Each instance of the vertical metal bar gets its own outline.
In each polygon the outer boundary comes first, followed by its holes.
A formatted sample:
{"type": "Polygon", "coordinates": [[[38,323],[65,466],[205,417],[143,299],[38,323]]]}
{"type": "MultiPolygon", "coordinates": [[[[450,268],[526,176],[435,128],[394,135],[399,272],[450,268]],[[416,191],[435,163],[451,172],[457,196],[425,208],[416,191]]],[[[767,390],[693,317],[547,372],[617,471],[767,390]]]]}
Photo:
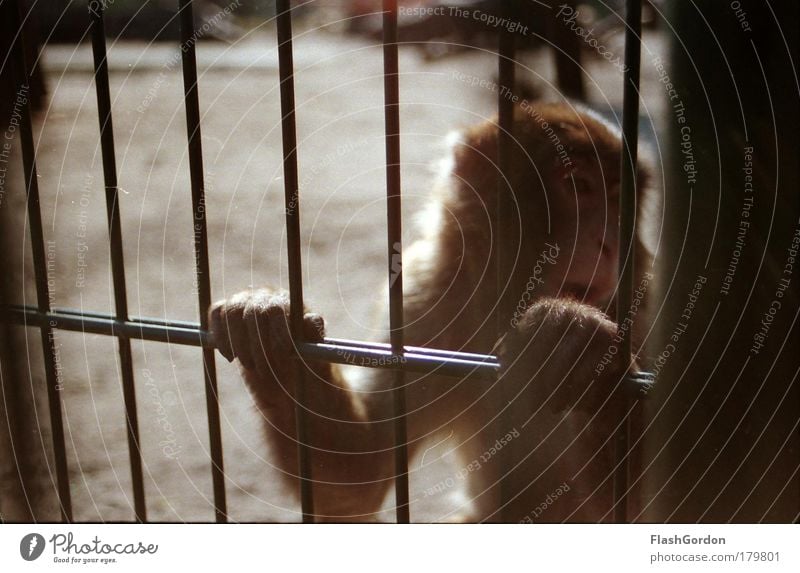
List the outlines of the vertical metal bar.
{"type": "MultiPolygon", "coordinates": [[[[384,99],[385,105],[385,136],[386,152],[388,265],[390,325],[390,343],[393,354],[402,354],[404,350],[404,327],[403,302],[401,188],[398,43],[397,0],[383,0],[384,99]]],[[[408,464],[405,387],[405,372],[397,369],[393,374],[393,403],[396,518],[398,523],[408,523],[410,519],[408,481],[408,464]]]]}
{"type": "MultiPolygon", "coordinates": [[[[582,101],[586,101],[586,93],[581,62],[581,37],[555,18],[548,18],[549,35],[555,45],[553,50],[555,59],[557,84],[559,90],[565,97],[572,98],[582,101]]],[[[560,5],[572,8],[573,12],[577,3],[575,0],[567,0],[560,5]]]]}
{"type": "MultiPolygon", "coordinates": [[[[193,228],[200,324],[200,330],[208,330],[208,312],[211,302],[210,276],[202,147],[195,47],[196,43],[192,4],[192,0],[179,0],[182,64],[193,212],[193,228]]],[[[227,510],[217,383],[214,350],[205,347],[202,352],[211,461],[212,477],[216,522],[224,524],[227,520],[227,510]]]]}
{"type": "MultiPolygon", "coordinates": [[[[499,35],[498,66],[498,77],[501,88],[498,92],[498,125],[497,158],[499,171],[497,181],[497,199],[495,217],[496,229],[495,235],[496,292],[497,310],[496,315],[498,340],[507,330],[510,325],[504,311],[503,299],[505,285],[511,273],[513,245],[502,243],[501,238],[506,230],[512,229],[512,211],[514,190],[509,187],[507,175],[511,170],[511,152],[514,141],[513,130],[514,102],[510,96],[515,93],[516,43],[514,34],[503,28],[499,35]]],[[[514,21],[519,17],[515,0],[509,0],[501,4],[501,17],[514,21]]],[[[502,511],[501,520],[506,521],[506,508],[510,493],[508,489],[508,480],[502,479],[500,483],[500,494],[502,511]]]]}
{"type": "MultiPolygon", "coordinates": [[[[496,227],[495,238],[495,249],[497,280],[497,333],[499,337],[507,331],[508,323],[503,312],[503,305],[499,304],[511,270],[512,260],[512,245],[500,245],[501,230],[509,230],[512,218],[513,194],[514,190],[510,189],[506,174],[510,172],[511,152],[514,140],[513,128],[514,103],[510,95],[514,94],[515,78],[515,60],[516,44],[514,34],[505,30],[499,34],[498,75],[501,88],[498,92],[498,128],[497,151],[498,157],[497,200],[495,216],[496,227]],[[512,200],[505,200],[508,196],[512,200]]],[[[514,0],[502,3],[502,18],[512,18],[516,15],[514,0]]]]}
{"type": "MultiPolygon", "coordinates": [[[[45,313],[50,310],[50,292],[48,281],[38,185],[38,181],[28,89],[28,69],[25,55],[19,5],[18,0],[12,0],[6,27],[7,32],[12,39],[13,67],[16,98],[15,103],[20,110],[19,126],[29,221],[30,225],[38,310],[45,313]]],[[[73,519],[60,394],[60,383],[55,364],[56,350],[52,324],[48,323],[40,328],[51,426],[59,503],[62,522],[70,523],[73,519]]]]}
{"type": "MultiPolygon", "coordinates": [[[[292,38],[291,11],[290,0],[276,0],[281,109],[282,119],[283,166],[285,193],[290,300],[290,324],[292,335],[297,344],[303,341],[303,316],[304,312],[302,280],[298,174],[292,38]]],[[[305,367],[298,360],[296,364],[297,371],[295,393],[297,407],[295,411],[300,483],[301,504],[304,522],[313,522],[313,500],[310,453],[307,444],[307,434],[304,410],[305,398],[305,367]]]]}
{"type": "MultiPolygon", "coordinates": [[[[630,307],[633,295],[636,209],[636,188],[638,153],[638,135],[641,15],[641,0],[626,0],[626,11],[625,60],[623,114],[623,139],[621,165],[619,242],[619,283],[617,305],[617,325],[622,324],[630,307]]],[[[614,518],[617,523],[627,522],[628,460],[630,417],[621,424],[615,440],[616,469],[614,476],[614,518]]],[[[626,383],[629,375],[632,358],[632,349],[630,331],[623,335],[620,350],[626,383]]]]}
{"type": "MultiPolygon", "coordinates": [[[[89,9],[100,134],[110,246],[111,264],[116,314],[117,320],[124,321],[128,319],[128,312],[118,194],[118,188],[107,59],[103,15],[104,3],[88,1],[89,9]]],[[[127,422],[126,426],[132,477],[135,516],[138,522],[146,522],[146,510],[136,402],[130,339],[120,333],[115,333],[118,339],[122,383],[127,422]]]]}

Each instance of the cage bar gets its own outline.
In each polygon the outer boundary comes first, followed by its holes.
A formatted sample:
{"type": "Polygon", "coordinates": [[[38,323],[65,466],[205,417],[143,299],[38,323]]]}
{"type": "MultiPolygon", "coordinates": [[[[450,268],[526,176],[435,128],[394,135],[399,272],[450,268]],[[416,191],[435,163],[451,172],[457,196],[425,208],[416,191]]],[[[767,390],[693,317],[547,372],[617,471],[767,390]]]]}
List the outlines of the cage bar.
{"type": "MultiPolygon", "coordinates": [[[[625,69],[624,76],[623,129],[620,192],[619,255],[619,281],[617,299],[617,324],[622,326],[633,299],[636,207],[636,188],[638,153],[638,131],[641,31],[641,0],[626,0],[625,69]]],[[[615,523],[627,522],[627,496],[628,492],[630,413],[620,426],[615,439],[615,465],[613,487],[615,523]]],[[[631,332],[623,333],[619,354],[623,362],[625,390],[636,384],[637,374],[631,372],[632,358],[631,332]]],[[[629,393],[625,391],[626,403],[629,393]]]]}
{"type": "MultiPolygon", "coordinates": [[[[413,372],[461,378],[469,375],[471,379],[491,381],[495,379],[499,366],[496,356],[408,346],[404,347],[402,355],[393,353],[389,344],[330,338],[325,338],[321,343],[298,343],[298,352],[304,358],[372,368],[395,369],[401,368],[413,372]]],[[[118,335],[135,339],[214,349],[216,345],[209,332],[200,329],[200,324],[186,321],[168,321],[145,317],[133,317],[124,322],[118,320],[112,315],[68,309],[57,309],[41,312],[34,306],[6,305],[0,308],[0,320],[14,324],[39,327],[49,326],[54,329],[104,335],[118,335]]]]}
{"type": "MultiPolygon", "coordinates": [[[[192,0],[179,0],[181,49],[191,188],[193,212],[193,228],[200,325],[201,331],[208,331],[208,310],[211,304],[210,274],[203,160],[196,59],[196,44],[192,0]]],[[[214,349],[204,347],[202,353],[208,424],[215,517],[218,523],[227,522],[227,511],[217,382],[214,349]]]]}
{"type": "MultiPolygon", "coordinates": [[[[516,35],[504,27],[499,34],[498,59],[498,81],[502,89],[498,90],[498,128],[497,151],[498,172],[497,183],[497,197],[495,219],[494,247],[496,266],[496,310],[495,314],[498,340],[509,328],[508,319],[505,315],[502,302],[507,283],[512,272],[513,261],[512,244],[505,245],[501,244],[502,231],[513,229],[513,218],[512,201],[502,200],[507,196],[513,199],[515,190],[511,189],[507,175],[511,170],[511,153],[514,142],[514,103],[508,95],[515,93],[516,43],[516,35]]],[[[509,0],[500,7],[502,17],[510,21],[517,21],[518,13],[516,0],[509,0]]],[[[501,520],[506,521],[505,517],[507,502],[510,497],[507,481],[503,478],[500,482],[501,520]]],[[[504,385],[502,389],[505,396],[506,390],[504,385]]]]}
{"type": "MultiPolygon", "coordinates": [[[[103,3],[89,2],[90,24],[101,144],[111,261],[116,316],[119,321],[126,321],[128,312],[119,206],[118,187],[106,48],[103,13],[104,7],[103,3]]],[[[118,336],[118,346],[126,419],[126,427],[131,468],[135,514],[137,522],[146,522],[146,510],[135,391],[130,339],[124,336],[118,336]]]]}
{"type": "MultiPolygon", "coordinates": [[[[291,12],[290,0],[276,0],[281,112],[283,155],[283,171],[284,177],[290,300],[290,327],[293,339],[297,345],[303,343],[303,316],[304,312],[302,280],[300,222],[294,80],[291,12]]],[[[304,522],[313,522],[314,516],[310,453],[308,447],[304,407],[306,370],[299,359],[295,364],[296,372],[295,400],[296,435],[297,433],[301,508],[304,522]]]]}
{"type": "MultiPolygon", "coordinates": [[[[216,521],[226,521],[226,504],[215,364],[206,313],[210,303],[210,277],[192,0],[179,0],[183,73],[200,317],[199,323],[128,317],[109,84],[102,3],[89,4],[116,313],[110,314],[51,308],[48,284],[32,126],[28,101],[23,101],[20,125],[23,161],[37,293],[37,306],[0,306],[0,320],[39,328],[42,338],[58,490],[62,520],[73,521],[53,333],[58,329],[108,335],[118,337],[136,517],[139,522],[146,519],[130,342],[131,338],[202,347],[210,440],[216,521]]],[[[402,243],[397,0],[383,0],[383,33],[390,337],[390,344],[328,338],[312,344],[303,340],[303,297],[291,11],[290,0],[277,0],[277,23],[290,300],[290,324],[299,358],[394,370],[395,479],[397,522],[409,522],[407,437],[404,384],[406,371],[491,381],[495,380],[499,367],[496,356],[404,346],[403,329],[402,243]]],[[[626,0],[626,31],[620,221],[620,276],[618,296],[618,324],[631,302],[633,290],[638,129],[641,11],[640,0],[626,0]]],[[[301,502],[304,522],[314,521],[313,495],[304,403],[306,367],[297,359],[296,413],[301,502]]],[[[614,518],[620,523],[627,519],[629,418],[615,437],[614,518]]],[[[513,139],[513,101],[501,93],[498,99],[498,194],[509,192],[506,178],[513,139]]],[[[497,327],[503,332],[500,300],[511,269],[511,250],[498,245],[499,229],[511,229],[513,201],[499,201],[495,215],[497,230],[494,249],[497,262],[497,327]]],[[[12,0],[13,18],[6,22],[9,35],[21,37],[13,44],[13,66],[16,86],[25,86],[28,73],[22,43],[18,0],[12,0]]],[[[505,32],[500,34],[498,66],[500,84],[514,93],[515,35],[505,32]]],[[[624,336],[620,353],[627,357],[625,386],[652,385],[652,375],[629,371],[632,354],[630,336],[624,336]]],[[[504,17],[517,18],[517,3],[513,0],[501,4],[504,17]]]]}
{"type": "MultiPolygon", "coordinates": [[[[389,282],[390,340],[392,353],[402,357],[404,341],[402,254],[401,181],[400,146],[399,88],[397,0],[383,0],[383,28],[384,90],[387,200],[388,276],[389,282]]],[[[408,523],[410,519],[408,481],[408,464],[405,383],[405,372],[399,369],[394,372],[392,396],[393,402],[396,517],[398,523],[408,523]]]]}
{"type": "Polygon", "coordinates": [[[55,309],[42,312],[32,306],[8,305],[3,308],[2,321],[15,324],[42,327],[48,325],[55,329],[93,334],[125,337],[134,339],[210,348],[214,348],[210,335],[206,332],[200,330],[197,323],[170,321],[133,317],[126,321],[121,321],[112,315],[67,309],[55,309]]]}
{"type": "MultiPolygon", "coordinates": [[[[568,27],[561,24],[555,17],[548,21],[548,36],[554,44],[554,53],[556,77],[556,83],[560,93],[567,97],[582,101],[586,101],[586,89],[584,79],[584,70],[581,62],[582,58],[582,38],[568,27]]],[[[568,7],[575,11],[577,0],[562,0],[558,7],[568,7]]]]}
{"type": "MultiPolygon", "coordinates": [[[[30,227],[38,312],[45,313],[50,310],[50,290],[48,284],[43,231],[41,216],[35,150],[31,118],[29,97],[17,95],[20,106],[19,126],[28,216],[30,227]]],[[[40,328],[53,446],[60,514],[63,522],[70,523],[73,519],[69,481],[58,374],[55,365],[56,350],[53,329],[50,323],[43,323],[40,328]]],[[[11,45],[12,55],[11,62],[16,90],[22,90],[27,84],[28,72],[18,0],[12,0],[6,29],[9,37],[14,39],[11,45]]]]}
{"type": "MultiPolygon", "coordinates": [[[[497,200],[495,216],[496,228],[494,239],[497,278],[496,295],[497,336],[502,336],[509,328],[502,309],[501,300],[512,269],[511,245],[500,245],[501,230],[510,229],[513,221],[512,202],[501,200],[504,196],[509,195],[513,198],[514,194],[506,175],[510,171],[511,153],[514,142],[513,127],[514,103],[508,94],[514,94],[516,42],[514,34],[505,29],[499,35],[498,66],[498,76],[500,87],[506,89],[499,89],[497,102],[498,114],[497,160],[498,166],[497,189],[497,200]]],[[[510,0],[502,4],[502,17],[512,19],[516,17],[516,0],[510,0]]]]}

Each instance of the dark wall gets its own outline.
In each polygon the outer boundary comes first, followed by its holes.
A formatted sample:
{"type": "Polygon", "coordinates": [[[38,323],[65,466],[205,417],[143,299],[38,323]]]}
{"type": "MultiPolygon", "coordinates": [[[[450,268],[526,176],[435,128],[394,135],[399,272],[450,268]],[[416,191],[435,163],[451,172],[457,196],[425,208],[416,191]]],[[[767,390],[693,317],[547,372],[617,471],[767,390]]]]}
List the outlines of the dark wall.
{"type": "Polygon", "coordinates": [[[797,77],[799,3],[750,1],[734,2],[710,0],[672,1],[667,16],[674,29],[667,71],[677,91],[668,117],[665,207],[666,226],[658,270],[666,303],[658,317],[660,340],[651,349],[651,360],[674,345],[674,350],[659,363],[656,388],[647,406],[652,425],[646,433],[645,480],[645,520],[681,522],[751,522],[755,521],[792,522],[800,510],[800,442],[797,425],[800,418],[800,340],[797,321],[800,280],[800,256],[792,261],[792,239],[800,240],[800,178],[798,172],[798,144],[800,129],[800,96],[797,77]],[[695,306],[687,311],[694,290],[699,290],[695,306]],[[680,103],[685,110],[684,123],[679,123],[680,103]]]}

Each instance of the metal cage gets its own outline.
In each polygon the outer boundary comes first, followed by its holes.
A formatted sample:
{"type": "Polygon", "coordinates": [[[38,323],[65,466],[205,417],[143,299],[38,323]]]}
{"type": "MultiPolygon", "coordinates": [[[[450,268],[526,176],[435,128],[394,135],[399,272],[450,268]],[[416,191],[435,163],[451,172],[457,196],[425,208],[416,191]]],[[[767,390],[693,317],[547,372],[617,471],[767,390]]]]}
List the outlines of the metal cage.
{"type": "MultiPolygon", "coordinates": [[[[59,329],[108,335],[118,338],[136,521],[147,522],[130,340],[138,339],[201,347],[210,438],[210,457],[216,522],[226,522],[227,514],[214,345],[208,330],[207,312],[211,301],[201,133],[192,0],[179,0],[182,65],[195,242],[199,324],[129,316],[127,303],[114,142],[104,26],[104,2],[89,1],[89,9],[115,303],[114,315],[50,308],[34,142],[29,102],[24,105],[19,123],[38,306],[3,306],[3,321],[39,328],[43,349],[61,518],[69,524],[73,519],[61,405],[57,384],[53,330],[59,329]]],[[[402,523],[409,522],[408,463],[405,413],[404,376],[406,371],[495,378],[500,368],[495,356],[405,346],[403,334],[403,292],[401,250],[401,210],[399,84],[397,0],[383,0],[383,35],[387,228],[390,325],[390,345],[337,339],[314,343],[302,341],[303,288],[301,266],[300,209],[288,207],[299,195],[292,44],[292,18],[290,0],[277,0],[277,27],[290,295],[291,309],[290,324],[301,358],[349,364],[355,358],[384,358],[363,364],[394,369],[394,414],[396,519],[402,523]]],[[[640,0],[626,0],[626,18],[622,174],[621,184],[619,309],[629,308],[633,289],[633,249],[638,128],[641,12],[640,0]]],[[[628,490],[628,430],[625,422],[617,434],[614,479],[614,521],[625,522],[628,490]]],[[[304,523],[314,520],[312,481],[302,408],[296,409],[302,515],[304,523]]],[[[10,38],[14,38],[11,57],[16,85],[23,85],[28,75],[18,2],[11,0],[13,16],[7,23],[10,38]]],[[[500,137],[498,151],[501,173],[508,160],[512,133],[513,102],[499,93],[498,104],[500,137]]],[[[509,87],[514,85],[515,38],[511,32],[501,32],[498,53],[499,84],[509,87]]],[[[497,254],[498,290],[503,270],[509,267],[507,256],[501,249],[497,254]]],[[[645,373],[627,373],[626,384],[650,383],[645,373]]],[[[296,390],[298,403],[303,403],[302,360],[296,360],[301,382],[296,390]]],[[[501,3],[508,18],[514,18],[516,1],[501,3]]],[[[620,354],[631,358],[630,339],[626,337],[620,354]]],[[[497,223],[507,220],[509,213],[497,212],[497,223]]]]}

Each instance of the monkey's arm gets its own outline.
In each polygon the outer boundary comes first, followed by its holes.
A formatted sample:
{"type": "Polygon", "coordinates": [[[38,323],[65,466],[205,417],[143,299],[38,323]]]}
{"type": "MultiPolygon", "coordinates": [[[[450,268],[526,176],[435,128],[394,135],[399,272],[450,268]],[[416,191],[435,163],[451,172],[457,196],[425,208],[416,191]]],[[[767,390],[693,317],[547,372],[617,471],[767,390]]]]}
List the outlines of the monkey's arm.
{"type": "MultiPolygon", "coordinates": [[[[245,381],[264,420],[265,433],[275,462],[291,492],[298,492],[298,445],[296,429],[296,411],[301,408],[305,417],[306,440],[311,456],[315,514],[323,521],[370,520],[379,509],[392,480],[391,426],[389,422],[374,422],[382,417],[376,400],[351,388],[336,364],[304,362],[297,357],[288,327],[289,303],[288,294],[267,289],[240,293],[211,307],[210,327],[219,351],[229,360],[238,359],[242,367],[245,381]],[[305,390],[303,403],[297,402],[296,391],[302,375],[305,390]]],[[[304,337],[312,342],[322,341],[324,334],[324,322],[319,315],[308,313],[304,316],[304,337]]]]}

